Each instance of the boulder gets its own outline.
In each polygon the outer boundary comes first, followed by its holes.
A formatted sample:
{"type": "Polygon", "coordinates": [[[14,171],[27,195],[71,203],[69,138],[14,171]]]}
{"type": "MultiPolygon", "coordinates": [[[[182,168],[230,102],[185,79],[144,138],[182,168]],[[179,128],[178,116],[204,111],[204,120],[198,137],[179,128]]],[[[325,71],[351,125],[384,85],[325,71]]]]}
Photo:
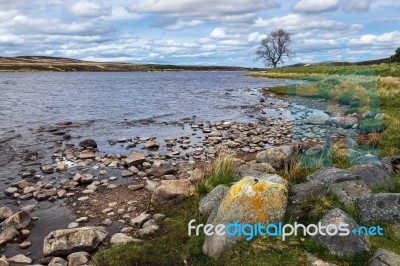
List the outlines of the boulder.
{"type": "Polygon", "coordinates": [[[338,183],[331,184],[329,188],[329,191],[335,194],[341,202],[350,207],[355,205],[355,202],[358,197],[364,196],[372,193],[372,192],[365,182],[361,180],[355,180],[353,181],[346,181],[338,183]]]}
{"type": "Polygon", "coordinates": [[[38,153],[36,152],[28,152],[25,156],[24,160],[27,161],[37,161],[39,157],[38,153]]]}
{"type": "Polygon", "coordinates": [[[341,169],[333,167],[328,167],[330,168],[322,168],[318,170],[312,174],[307,177],[307,180],[313,180],[320,181],[327,184],[337,183],[345,181],[354,180],[358,180],[359,178],[358,176],[348,171],[341,169]]]}
{"type": "Polygon", "coordinates": [[[43,173],[47,174],[51,174],[54,173],[55,170],[52,164],[45,164],[47,165],[43,165],[39,168],[41,169],[43,173]]]}
{"type": "Polygon", "coordinates": [[[9,266],[9,262],[7,258],[3,255],[0,257],[0,266],[9,266]]]}
{"type": "Polygon", "coordinates": [[[139,230],[139,235],[142,236],[146,236],[155,234],[159,229],[159,227],[160,226],[152,224],[154,225],[150,225],[139,230]]]}
{"type": "Polygon", "coordinates": [[[131,242],[140,242],[140,240],[134,238],[123,233],[115,233],[111,238],[110,243],[113,244],[123,244],[131,242]]]}
{"type": "Polygon", "coordinates": [[[0,246],[2,246],[9,242],[13,240],[20,235],[18,231],[15,228],[11,227],[6,229],[0,234],[0,246]]]}
{"type": "Polygon", "coordinates": [[[336,123],[343,127],[344,128],[350,128],[354,126],[354,125],[358,123],[358,119],[354,117],[350,116],[345,116],[347,117],[339,117],[335,118],[336,123]]]}
{"type": "Polygon", "coordinates": [[[322,125],[326,123],[330,118],[326,113],[319,112],[317,113],[312,113],[310,117],[308,118],[308,122],[311,124],[318,125],[322,125]]]}
{"type": "Polygon", "coordinates": [[[369,261],[368,266],[396,266],[400,265],[400,255],[397,254],[388,250],[383,249],[379,248],[380,249],[377,249],[373,256],[369,261]]]}
{"type": "Polygon", "coordinates": [[[84,150],[78,154],[78,158],[81,159],[85,160],[88,159],[94,159],[96,156],[96,154],[90,150],[84,150]]]}
{"type": "Polygon", "coordinates": [[[94,251],[102,242],[109,234],[101,227],[82,227],[80,228],[68,229],[53,231],[44,239],[43,254],[47,256],[67,255],[74,252],[84,251],[89,252],[94,251]]]}
{"type": "Polygon", "coordinates": [[[85,252],[76,252],[69,254],[67,257],[68,262],[68,266],[80,266],[85,265],[89,262],[91,257],[89,253],[85,252]]]}
{"type": "Polygon", "coordinates": [[[53,257],[49,263],[48,266],[68,266],[68,262],[62,258],[58,257],[53,257]]]}
{"type": "Polygon", "coordinates": [[[386,222],[391,224],[396,223],[400,223],[400,193],[382,193],[378,194],[372,194],[357,198],[356,204],[361,223],[362,222],[386,222]]]}
{"type": "Polygon", "coordinates": [[[132,226],[136,226],[140,227],[147,221],[152,218],[151,214],[145,213],[147,212],[142,212],[140,215],[132,219],[131,219],[130,223],[132,226]]]}
{"type": "Polygon", "coordinates": [[[368,185],[368,187],[373,188],[373,189],[378,188],[393,189],[395,184],[394,183],[394,178],[388,174],[384,168],[378,165],[370,164],[359,164],[361,165],[356,165],[350,168],[349,171],[350,171],[356,175],[368,185]]]}
{"type": "Polygon", "coordinates": [[[272,167],[276,169],[283,169],[290,161],[291,157],[294,153],[294,147],[291,145],[285,145],[287,146],[273,147],[267,149],[267,150],[259,152],[256,156],[257,163],[258,162],[263,163],[267,163],[271,164],[272,167]]]}
{"type": "Polygon", "coordinates": [[[272,164],[266,163],[256,163],[250,166],[251,169],[254,170],[264,173],[271,174],[276,174],[276,170],[270,165],[272,164]]]}
{"type": "Polygon", "coordinates": [[[365,154],[367,155],[360,156],[351,160],[351,164],[369,164],[382,165],[382,164],[378,157],[374,155],[370,154],[365,154]]]}
{"type": "Polygon", "coordinates": [[[82,141],[79,144],[80,147],[87,148],[97,148],[97,144],[95,140],[91,139],[86,139],[82,141]]]}
{"type": "Polygon", "coordinates": [[[0,221],[2,221],[6,219],[12,215],[13,213],[11,209],[5,206],[1,207],[0,208],[0,221]]]}
{"type": "Polygon", "coordinates": [[[17,230],[20,230],[25,228],[29,225],[31,221],[31,217],[29,213],[25,211],[20,211],[11,216],[5,220],[3,221],[2,226],[3,230],[5,230],[9,228],[13,228],[17,230]]]}
{"type": "Polygon", "coordinates": [[[199,211],[203,214],[208,216],[217,205],[218,207],[222,200],[225,196],[229,189],[229,188],[223,185],[219,185],[212,190],[204,197],[200,200],[199,205],[199,211]]]}
{"type": "MultiPolygon", "coordinates": [[[[320,222],[322,226],[335,225],[338,227],[340,225],[348,225],[347,229],[350,231],[349,235],[344,236],[340,236],[339,234],[330,235],[326,232],[323,233],[326,235],[318,234],[313,237],[321,244],[329,250],[333,255],[342,256],[354,256],[354,255],[369,251],[369,243],[364,235],[359,235],[351,233],[351,229],[358,229],[359,225],[346,213],[339,209],[333,209],[323,216],[320,222]]],[[[335,232],[329,231],[333,234],[335,232]]]]}
{"type": "Polygon", "coordinates": [[[327,191],[328,185],[323,182],[316,180],[312,180],[307,182],[294,185],[290,187],[290,191],[289,196],[290,202],[294,203],[298,203],[303,201],[312,197],[323,197],[327,195],[327,191]]]}
{"type": "MultiPolygon", "coordinates": [[[[261,177],[256,178],[252,177],[245,177],[231,187],[222,201],[218,208],[215,218],[212,223],[214,226],[218,224],[228,224],[237,222],[243,224],[255,224],[259,222],[263,224],[276,223],[283,220],[286,209],[288,188],[287,181],[277,175],[265,175],[261,177]]],[[[203,245],[203,252],[211,257],[217,257],[227,248],[233,245],[238,240],[244,236],[237,236],[219,235],[215,234],[207,237],[203,245]]]]}
{"type": "Polygon", "coordinates": [[[154,190],[152,194],[151,200],[152,204],[170,204],[178,201],[182,199],[186,198],[192,193],[194,189],[190,181],[186,179],[181,180],[165,180],[161,181],[161,185],[154,190]]]}
{"type": "Polygon", "coordinates": [[[389,174],[394,174],[400,171],[400,156],[388,156],[386,157],[385,157],[381,160],[382,166],[388,173],[389,174]]]}
{"type": "Polygon", "coordinates": [[[31,264],[33,260],[28,257],[22,254],[17,254],[19,255],[16,255],[10,258],[9,259],[10,262],[13,262],[17,264],[31,264]]]}
{"type": "Polygon", "coordinates": [[[159,142],[155,141],[148,141],[144,143],[143,147],[147,149],[158,149],[160,146],[159,142]]]}
{"type": "Polygon", "coordinates": [[[148,171],[148,175],[153,176],[157,178],[161,177],[165,175],[173,175],[177,172],[177,168],[174,166],[170,164],[165,164],[158,167],[154,167],[152,168],[148,171]]]}
{"type": "Polygon", "coordinates": [[[145,155],[143,153],[134,151],[125,159],[125,163],[128,167],[133,166],[137,166],[142,165],[143,162],[145,162],[145,155]]]}

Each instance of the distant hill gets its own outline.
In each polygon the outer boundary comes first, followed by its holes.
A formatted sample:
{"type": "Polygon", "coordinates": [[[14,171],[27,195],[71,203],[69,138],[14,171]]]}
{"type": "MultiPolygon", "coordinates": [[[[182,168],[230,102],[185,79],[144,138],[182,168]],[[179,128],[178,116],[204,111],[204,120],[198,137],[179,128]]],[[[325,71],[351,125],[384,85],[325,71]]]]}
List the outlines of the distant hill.
{"type": "Polygon", "coordinates": [[[374,65],[384,63],[388,63],[390,62],[390,58],[383,58],[385,59],[380,59],[364,61],[356,62],[342,62],[330,61],[314,63],[299,63],[288,66],[289,67],[294,67],[313,66],[341,66],[360,65],[374,65]]]}
{"type": "Polygon", "coordinates": [[[67,58],[40,56],[20,56],[16,57],[0,57],[0,72],[40,72],[44,71],[53,72],[128,72],[151,71],[239,71],[258,70],[256,69],[252,69],[240,67],[216,66],[184,66],[174,65],[152,64],[138,64],[130,63],[108,62],[101,62],[85,61],[67,58]]]}

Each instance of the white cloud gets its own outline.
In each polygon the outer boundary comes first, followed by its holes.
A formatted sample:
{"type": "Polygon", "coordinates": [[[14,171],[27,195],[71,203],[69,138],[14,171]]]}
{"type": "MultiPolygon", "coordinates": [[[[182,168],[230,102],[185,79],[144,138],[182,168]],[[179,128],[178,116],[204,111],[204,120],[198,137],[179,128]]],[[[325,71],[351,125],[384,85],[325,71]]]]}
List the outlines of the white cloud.
{"type": "Polygon", "coordinates": [[[210,37],[212,38],[221,39],[228,38],[228,36],[225,31],[225,29],[221,28],[216,28],[210,33],[210,37]]]}
{"type": "Polygon", "coordinates": [[[154,13],[175,14],[180,16],[193,15],[201,16],[220,15],[242,14],[257,11],[261,9],[279,8],[280,4],[264,0],[221,0],[217,1],[213,0],[140,0],[133,4],[127,7],[127,11],[138,13],[154,13]]]}
{"type": "Polygon", "coordinates": [[[310,13],[320,13],[325,12],[332,11],[336,10],[339,6],[339,1],[337,0],[323,0],[325,1],[317,0],[301,0],[293,6],[293,10],[297,12],[310,13]]]}
{"type": "Polygon", "coordinates": [[[361,29],[362,25],[358,24],[354,24],[350,25],[340,22],[326,19],[320,16],[316,16],[293,14],[289,14],[281,17],[277,17],[267,20],[260,18],[257,19],[254,24],[255,27],[259,27],[271,29],[275,29],[282,28],[289,31],[296,32],[310,31],[331,32],[341,31],[347,33],[348,35],[348,31],[352,31],[361,29]]]}
{"type": "Polygon", "coordinates": [[[166,29],[171,30],[180,30],[186,27],[190,27],[197,26],[203,24],[203,21],[195,19],[196,20],[187,20],[179,19],[174,23],[165,27],[166,29]]]}
{"type": "Polygon", "coordinates": [[[103,16],[107,16],[111,14],[111,8],[107,8],[95,2],[82,0],[84,1],[81,1],[77,2],[70,6],[69,10],[70,14],[77,17],[94,18],[100,17],[103,16]]]}
{"type": "Polygon", "coordinates": [[[389,44],[389,45],[393,45],[393,49],[395,49],[396,45],[400,45],[400,31],[396,31],[390,32],[379,35],[367,34],[362,36],[358,38],[351,38],[349,42],[349,44],[356,45],[369,45],[366,47],[370,48],[372,44],[372,46],[377,46],[389,44]]]}
{"type": "Polygon", "coordinates": [[[264,38],[268,36],[265,34],[261,34],[258,32],[252,32],[254,33],[250,33],[247,38],[248,42],[259,42],[264,38]]]}
{"type": "Polygon", "coordinates": [[[359,12],[364,12],[369,11],[371,2],[371,0],[347,0],[343,6],[342,9],[346,12],[350,12],[354,11],[359,12]]]}

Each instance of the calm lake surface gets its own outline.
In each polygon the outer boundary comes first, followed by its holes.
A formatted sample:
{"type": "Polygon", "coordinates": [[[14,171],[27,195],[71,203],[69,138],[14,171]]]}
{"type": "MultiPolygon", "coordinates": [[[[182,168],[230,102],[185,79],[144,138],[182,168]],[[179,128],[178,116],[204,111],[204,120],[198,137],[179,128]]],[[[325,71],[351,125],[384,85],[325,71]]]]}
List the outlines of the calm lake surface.
{"type": "MultiPolygon", "coordinates": [[[[77,144],[84,138],[92,138],[97,141],[100,153],[119,153],[128,155],[130,151],[120,145],[111,146],[107,140],[114,139],[139,137],[156,137],[161,140],[169,135],[179,136],[189,132],[178,122],[192,120],[206,122],[222,121],[257,122],[257,116],[280,115],[273,112],[265,114],[252,111],[251,107],[259,103],[260,88],[284,85],[286,81],[245,77],[243,72],[146,72],[144,73],[0,73],[0,147],[11,147],[15,152],[15,159],[6,164],[0,165],[0,207],[5,205],[17,212],[21,207],[31,204],[36,204],[37,208],[31,215],[40,218],[33,227],[28,240],[34,243],[28,250],[22,251],[18,249],[17,244],[7,246],[3,252],[8,255],[30,252],[37,258],[41,257],[41,244],[35,244],[43,241],[44,236],[53,230],[64,228],[75,219],[62,202],[51,203],[47,201],[39,202],[33,200],[18,202],[4,195],[3,191],[12,183],[22,180],[18,174],[21,168],[37,167],[42,163],[51,163],[51,154],[61,147],[57,146],[57,138],[62,140],[63,136],[56,136],[43,129],[64,120],[70,121],[80,126],[67,129],[67,134],[71,136],[71,143],[77,144]],[[39,152],[40,161],[29,164],[22,160],[27,150],[39,152]],[[144,126],[141,120],[152,121],[144,126]]],[[[58,179],[58,174],[46,176],[47,180],[58,179]]],[[[272,102],[279,100],[265,99],[272,102]]]]}

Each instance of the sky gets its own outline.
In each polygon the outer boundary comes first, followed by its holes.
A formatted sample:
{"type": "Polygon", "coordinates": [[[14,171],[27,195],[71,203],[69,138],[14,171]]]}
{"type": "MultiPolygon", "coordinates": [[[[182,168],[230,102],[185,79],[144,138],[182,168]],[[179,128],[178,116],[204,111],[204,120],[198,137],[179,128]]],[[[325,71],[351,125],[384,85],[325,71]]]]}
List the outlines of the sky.
{"type": "Polygon", "coordinates": [[[326,61],[358,61],[383,58],[390,56],[400,44],[400,0],[298,0],[292,1],[282,0],[126,0],[0,0],[0,56],[19,56],[26,55],[68,57],[82,60],[193,65],[222,65],[229,66],[262,67],[264,63],[255,60],[255,52],[262,38],[272,31],[282,28],[290,33],[293,41],[292,49],[297,53],[291,60],[285,60],[284,64],[306,63],[326,61]]]}

